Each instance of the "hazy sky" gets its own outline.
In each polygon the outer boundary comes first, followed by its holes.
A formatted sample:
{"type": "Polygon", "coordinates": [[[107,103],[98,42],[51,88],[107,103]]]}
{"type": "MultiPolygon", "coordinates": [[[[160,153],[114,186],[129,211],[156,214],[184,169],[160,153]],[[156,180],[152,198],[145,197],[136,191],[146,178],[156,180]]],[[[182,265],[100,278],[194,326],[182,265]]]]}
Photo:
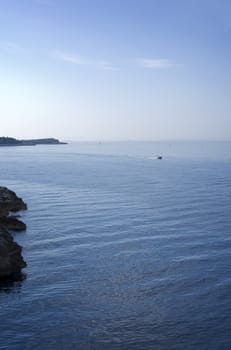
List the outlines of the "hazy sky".
{"type": "Polygon", "coordinates": [[[19,138],[44,137],[56,137],[69,140],[112,140],[201,139],[231,139],[231,0],[0,0],[0,136],[13,136],[19,138]]]}

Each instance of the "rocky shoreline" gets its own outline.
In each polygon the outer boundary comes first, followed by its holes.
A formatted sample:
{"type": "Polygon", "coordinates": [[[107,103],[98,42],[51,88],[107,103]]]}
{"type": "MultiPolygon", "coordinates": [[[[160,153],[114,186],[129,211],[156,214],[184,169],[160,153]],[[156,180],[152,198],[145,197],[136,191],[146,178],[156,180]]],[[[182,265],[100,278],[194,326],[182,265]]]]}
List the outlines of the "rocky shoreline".
{"type": "Polygon", "coordinates": [[[26,263],[23,258],[21,253],[22,251],[22,247],[14,241],[10,231],[24,231],[26,227],[25,223],[18,219],[18,217],[12,214],[18,211],[25,210],[27,209],[27,206],[22,199],[17,196],[14,192],[5,187],[0,187],[0,279],[4,279],[20,272],[24,268],[26,267],[26,263]]]}

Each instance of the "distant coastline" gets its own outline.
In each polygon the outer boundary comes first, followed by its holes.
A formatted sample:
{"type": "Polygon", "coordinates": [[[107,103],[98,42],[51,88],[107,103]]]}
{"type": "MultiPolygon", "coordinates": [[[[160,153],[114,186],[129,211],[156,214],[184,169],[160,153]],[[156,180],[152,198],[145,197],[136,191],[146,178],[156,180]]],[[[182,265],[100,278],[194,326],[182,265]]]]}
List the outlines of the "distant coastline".
{"type": "Polygon", "coordinates": [[[0,147],[3,146],[23,146],[42,145],[52,145],[67,144],[66,142],[62,142],[57,139],[53,138],[36,139],[32,139],[24,140],[25,139],[19,140],[18,139],[11,137],[0,137],[0,147]]]}

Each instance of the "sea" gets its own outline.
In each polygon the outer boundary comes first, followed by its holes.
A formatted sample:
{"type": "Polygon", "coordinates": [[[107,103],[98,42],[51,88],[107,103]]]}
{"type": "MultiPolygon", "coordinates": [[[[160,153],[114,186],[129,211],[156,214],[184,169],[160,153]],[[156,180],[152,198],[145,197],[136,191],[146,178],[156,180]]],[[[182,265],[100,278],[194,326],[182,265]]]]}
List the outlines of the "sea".
{"type": "Polygon", "coordinates": [[[0,185],[14,190],[28,205],[28,210],[20,213],[22,220],[28,225],[25,232],[14,234],[15,239],[23,248],[23,255],[28,267],[17,277],[0,283],[0,350],[115,350],[146,350],[231,349],[231,142],[199,142],[194,141],[142,142],[123,142],[75,142],[64,145],[43,145],[0,148],[0,185]],[[156,159],[161,154],[162,160],[156,159]]]}

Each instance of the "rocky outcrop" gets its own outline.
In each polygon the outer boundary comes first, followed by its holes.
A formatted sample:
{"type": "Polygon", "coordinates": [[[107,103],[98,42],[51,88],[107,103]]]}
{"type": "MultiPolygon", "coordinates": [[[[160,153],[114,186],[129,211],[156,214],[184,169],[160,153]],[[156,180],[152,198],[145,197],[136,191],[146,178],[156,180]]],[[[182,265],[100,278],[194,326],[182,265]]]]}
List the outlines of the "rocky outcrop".
{"type": "Polygon", "coordinates": [[[26,225],[15,216],[10,213],[14,212],[27,209],[27,205],[23,201],[22,199],[18,197],[14,192],[10,190],[5,187],[0,187],[0,278],[4,278],[12,275],[16,273],[22,271],[20,270],[26,266],[26,264],[21,254],[22,249],[14,240],[11,234],[8,230],[13,231],[21,231],[26,229],[26,225]]]}
{"type": "Polygon", "coordinates": [[[0,279],[8,277],[21,271],[22,268],[26,267],[26,264],[21,254],[22,249],[13,239],[13,238],[10,233],[2,228],[0,228],[0,279]]]}
{"type": "Polygon", "coordinates": [[[18,217],[13,216],[10,216],[6,217],[0,217],[0,227],[2,227],[8,230],[17,231],[22,231],[26,230],[26,224],[17,218],[18,217]]]}
{"type": "Polygon", "coordinates": [[[5,187],[1,187],[0,185],[0,217],[9,215],[9,212],[16,212],[18,211],[27,209],[27,206],[22,199],[17,196],[14,192],[5,187]]]}

